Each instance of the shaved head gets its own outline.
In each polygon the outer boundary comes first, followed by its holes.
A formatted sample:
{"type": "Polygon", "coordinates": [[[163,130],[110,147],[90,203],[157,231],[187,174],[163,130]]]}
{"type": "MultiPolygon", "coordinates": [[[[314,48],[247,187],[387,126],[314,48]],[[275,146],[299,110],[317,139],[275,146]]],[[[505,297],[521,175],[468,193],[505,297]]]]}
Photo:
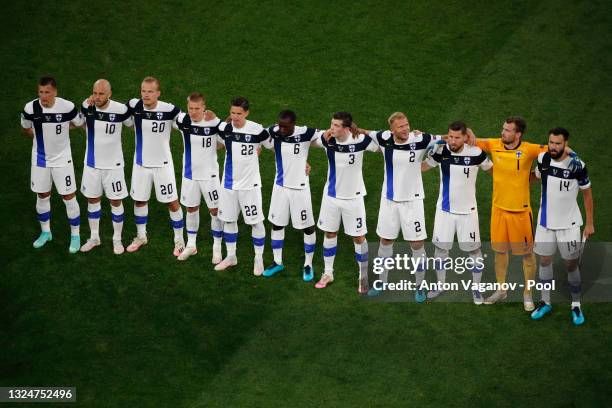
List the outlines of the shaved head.
{"type": "Polygon", "coordinates": [[[94,89],[98,88],[99,89],[110,92],[111,90],[111,85],[109,81],[105,79],[99,79],[93,83],[95,84],[93,85],[94,89]]]}
{"type": "Polygon", "coordinates": [[[112,93],[111,90],[111,85],[109,81],[105,79],[98,79],[93,86],[93,90],[92,94],[94,103],[98,108],[106,108],[109,102],[112,93]]]}

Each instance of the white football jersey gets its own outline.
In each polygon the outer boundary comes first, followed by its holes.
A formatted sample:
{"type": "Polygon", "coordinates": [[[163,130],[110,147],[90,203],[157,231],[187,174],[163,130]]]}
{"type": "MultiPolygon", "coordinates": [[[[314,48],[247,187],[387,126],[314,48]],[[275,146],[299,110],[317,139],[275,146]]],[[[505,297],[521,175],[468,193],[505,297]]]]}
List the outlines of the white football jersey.
{"type": "Polygon", "coordinates": [[[170,147],[169,142],[172,129],[172,124],[180,111],[177,107],[169,103],[158,101],[154,110],[149,110],[144,107],[142,100],[138,99],[131,99],[128,103],[134,121],[135,137],[135,162],[144,167],[161,167],[166,164],[172,162],[170,147]]]}
{"type": "Polygon", "coordinates": [[[539,154],[535,171],[536,177],[540,178],[542,183],[540,207],[538,218],[538,224],[549,229],[566,229],[583,225],[581,213],[577,201],[578,190],[591,187],[586,165],[582,161],[582,170],[575,173],[571,172],[568,168],[571,158],[567,157],[561,161],[552,160],[549,152],[539,154]]]}
{"type": "Polygon", "coordinates": [[[274,150],[276,167],[275,182],[277,185],[295,189],[303,189],[309,187],[309,178],[305,172],[309,149],[312,139],[319,136],[323,133],[315,129],[304,126],[296,126],[293,134],[289,136],[284,136],[278,133],[278,124],[267,128],[271,138],[263,143],[264,147],[274,150]]]}
{"type": "Polygon", "coordinates": [[[132,126],[133,122],[128,108],[125,104],[110,100],[107,107],[103,109],[98,108],[94,105],[89,105],[86,99],[82,104],[81,110],[86,124],[86,141],[85,164],[92,168],[105,169],[120,168],[124,166],[124,161],[122,147],[122,125],[132,126]]]}
{"type": "Polygon", "coordinates": [[[410,131],[408,139],[405,143],[395,143],[391,130],[370,132],[370,135],[380,147],[384,158],[384,177],[382,195],[389,200],[396,201],[404,201],[421,200],[425,198],[421,171],[421,163],[426,149],[430,144],[440,140],[440,136],[433,136],[427,133],[416,134],[410,131]]]}
{"type": "Polygon", "coordinates": [[[192,121],[188,114],[181,112],[173,125],[176,129],[180,130],[183,137],[184,146],[183,157],[183,177],[193,180],[209,180],[219,178],[219,169],[217,159],[218,126],[221,119],[215,118],[209,121],[203,120],[198,122],[192,121]]]}
{"type": "Polygon", "coordinates": [[[25,106],[21,116],[21,126],[25,129],[33,128],[34,135],[33,142],[31,160],[32,165],[40,167],[64,167],[72,162],[69,134],[69,127],[71,122],[74,126],[82,126],[83,118],[74,103],[56,96],[53,107],[47,108],[42,105],[38,99],[28,102],[25,106]]]}
{"type": "Polygon", "coordinates": [[[369,135],[360,134],[356,139],[350,136],[343,142],[339,142],[333,137],[328,141],[321,135],[315,139],[316,146],[322,147],[326,149],[328,161],[328,171],[326,183],[324,189],[324,193],[331,197],[342,199],[352,199],[367,195],[362,173],[363,155],[365,151],[378,151],[378,146],[369,135]]]}
{"type": "Polygon", "coordinates": [[[437,206],[440,210],[455,214],[469,214],[477,211],[476,190],[476,181],[479,168],[486,171],[490,169],[493,165],[491,161],[479,147],[465,144],[460,152],[455,153],[450,150],[447,145],[439,145],[433,155],[427,159],[426,163],[432,167],[440,166],[440,186],[437,206]]]}
{"type": "Polygon", "coordinates": [[[242,128],[236,128],[230,123],[223,122],[219,123],[218,129],[219,135],[225,146],[225,158],[223,180],[223,185],[226,189],[237,190],[248,190],[261,187],[261,180],[259,168],[259,157],[257,151],[263,141],[267,140],[269,137],[267,130],[260,124],[247,120],[245,124],[242,128]]]}

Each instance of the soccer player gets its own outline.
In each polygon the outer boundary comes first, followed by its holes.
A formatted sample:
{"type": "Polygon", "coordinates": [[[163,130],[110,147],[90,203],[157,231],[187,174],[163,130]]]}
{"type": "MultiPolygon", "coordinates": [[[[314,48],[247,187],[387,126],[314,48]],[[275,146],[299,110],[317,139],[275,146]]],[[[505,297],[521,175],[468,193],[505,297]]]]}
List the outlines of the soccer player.
{"type": "Polygon", "coordinates": [[[324,265],[324,272],[315,287],[320,289],[324,288],[334,280],[333,271],[333,266],[337,248],[337,237],[341,221],[344,227],[344,232],[353,238],[356,259],[359,269],[359,281],[358,292],[363,294],[368,292],[368,244],[365,236],[367,232],[364,199],[366,192],[362,173],[363,155],[365,151],[378,151],[378,146],[370,136],[361,133],[353,138],[351,128],[353,124],[352,115],[347,112],[337,112],[332,115],[330,131],[316,139],[316,146],[325,148],[328,160],[328,172],[319,215],[318,226],[325,234],[323,245],[324,265]]]}
{"type": "Polygon", "coordinates": [[[223,122],[219,123],[218,132],[225,149],[225,155],[224,170],[219,205],[218,217],[224,223],[223,230],[223,238],[226,243],[227,254],[225,259],[215,266],[215,270],[220,271],[237,264],[236,249],[236,243],[238,232],[237,222],[241,212],[246,225],[252,225],[252,239],[255,252],[253,274],[260,277],[264,271],[263,256],[265,239],[264,216],[262,205],[261,184],[258,155],[261,143],[269,138],[267,130],[261,125],[246,119],[250,112],[249,101],[243,97],[236,97],[231,102],[229,123],[223,122]]]}
{"type": "Polygon", "coordinates": [[[80,237],[79,233],[80,219],[80,212],[78,203],[75,197],[76,183],[70,145],[69,130],[82,125],[83,119],[74,103],[57,96],[57,89],[56,80],[52,77],[42,77],[38,82],[38,98],[25,104],[21,117],[21,124],[24,135],[33,139],[31,169],[31,189],[37,196],[36,210],[41,229],[41,234],[33,243],[33,248],[40,248],[52,239],[50,227],[50,195],[54,184],[58,193],[62,196],[70,225],[71,233],[69,253],[77,253],[80,247],[80,237]]]}
{"type": "MultiPolygon", "coordinates": [[[[499,284],[505,283],[510,252],[515,255],[522,256],[525,285],[523,296],[525,311],[533,311],[535,307],[530,289],[528,289],[527,282],[535,278],[536,262],[532,249],[533,237],[532,212],[530,202],[529,180],[532,164],[539,154],[547,150],[546,146],[529,143],[521,140],[526,128],[526,122],[522,117],[510,116],[503,122],[500,138],[476,139],[472,131],[468,129],[469,141],[475,140],[480,149],[490,154],[495,167],[493,174],[493,196],[490,231],[492,248],[495,252],[495,267],[496,279],[499,284]]],[[[493,304],[508,297],[506,291],[500,289],[484,300],[484,304],[493,304]]]]}
{"type": "Polygon", "coordinates": [[[217,265],[221,260],[221,244],[223,228],[222,223],[217,216],[220,187],[217,157],[218,126],[220,122],[219,118],[206,119],[206,102],[204,96],[198,92],[194,92],[187,97],[188,113],[180,113],[175,122],[174,127],[180,130],[183,136],[184,147],[181,192],[181,203],[187,208],[186,225],[188,240],[185,248],[178,257],[178,260],[185,260],[197,253],[196,244],[196,239],[200,221],[199,207],[203,195],[211,217],[211,231],[213,238],[212,263],[217,265]]]}
{"type": "MultiPolygon", "coordinates": [[[[459,120],[449,125],[448,130],[447,145],[439,145],[423,165],[427,168],[440,167],[440,186],[435,217],[432,243],[436,246],[434,254],[438,284],[445,284],[446,273],[443,264],[448,257],[456,234],[459,247],[462,251],[469,253],[472,263],[472,281],[475,285],[480,283],[482,274],[482,259],[476,193],[476,181],[479,168],[487,172],[491,170],[493,164],[481,149],[464,143],[467,134],[466,125],[459,120]]],[[[483,297],[479,291],[472,291],[474,304],[479,305],[483,303],[483,297]]],[[[427,296],[430,300],[437,297],[443,292],[442,288],[428,292],[427,296]]]]}
{"type": "Polygon", "coordinates": [[[101,244],[99,233],[99,223],[101,215],[101,200],[103,192],[110,201],[113,227],[113,250],[115,254],[121,254],[125,251],[122,242],[122,232],[124,216],[124,209],[122,200],[128,196],[128,192],[124,174],[124,163],[121,134],[123,125],[129,126],[133,125],[130,113],[126,105],[110,99],[112,94],[110,82],[105,79],[100,79],[94,82],[92,96],[84,101],[81,108],[85,119],[86,137],[86,148],[82,181],[81,186],[81,191],[88,201],[88,219],[91,236],[81,248],[81,252],[87,252],[101,244]]]}
{"type": "MultiPolygon", "coordinates": [[[[583,234],[585,240],[594,234],[592,189],[586,166],[582,162],[579,171],[569,171],[570,158],[565,150],[569,137],[569,132],[564,128],[559,127],[549,131],[548,152],[539,154],[534,175],[542,181],[540,208],[536,230],[534,252],[540,256],[539,276],[541,283],[552,284],[553,274],[552,258],[558,247],[561,256],[565,260],[572,300],[571,305],[571,315],[573,323],[577,326],[585,322],[580,303],[581,280],[578,262],[583,242],[580,231],[583,221],[577,201],[578,190],[582,190],[586,215],[586,223],[583,234]]],[[[543,289],[541,302],[531,316],[536,321],[552,311],[550,289],[543,289]]]]}
{"type": "Polygon", "coordinates": [[[137,230],[137,235],[127,248],[127,252],[135,252],[148,242],[146,228],[148,213],[148,202],[153,184],[158,202],[167,203],[172,226],[174,230],[174,255],[178,257],[184,248],[183,227],[183,213],[179,204],[173,162],[169,142],[173,122],[179,113],[179,109],[173,105],[159,100],[160,93],[160,82],[155,77],[145,77],[141,84],[141,99],[132,99],[127,103],[133,117],[135,133],[135,152],[130,193],[135,203],[134,211],[137,230]]]}
{"type": "MultiPolygon", "coordinates": [[[[418,289],[415,293],[415,300],[420,303],[426,300],[426,293],[420,288],[425,275],[425,254],[424,241],[427,237],[423,201],[425,197],[422,180],[422,161],[426,155],[427,150],[433,148],[436,142],[444,143],[439,136],[435,136],[417,131],[411,132],[410,126],[407,116],[401,112],[394,112],[388,119],[390,130],[381,131],[359,130],[370,135],[380,147],[384,157],[384,178],[377,227],[377,233],[380,238],[378,257],[386,258],[393,256],[393,245],[398,236],[401,228],[404,239],[409,242],[416,265],[415,278],[418,289]]],[[[368,296],[376,296],[380,294],[379,290],[372,288],[368,292],[368,296]]],[[[381,281],[386,282],[389,272],[385,270],[381,276],[381,281]]]]}
{"type": "Polygon", "coordinates": [[[294,228],[303,231],[305,258],[303,270],[303,280],[308,282],[314,278],[312,263],[316,239],[308,175],[305,171],[309,149],[313,139],[320,136],[322,132],[303,126],[296,126],[296,115],[292,110],[281,111],[278,117],[278,124],[270,127],[268,131],[271,137],[263,146],[274,150],[276,167],[275,181],[273,188],[268,219],[272,225],[271,242],[274,258],[273,264],[264,271],[263,275],[267,277],[272,276],[284,269],[282,254],[285,233],[284,228],[289,222],[290,217],[294,228]]]}

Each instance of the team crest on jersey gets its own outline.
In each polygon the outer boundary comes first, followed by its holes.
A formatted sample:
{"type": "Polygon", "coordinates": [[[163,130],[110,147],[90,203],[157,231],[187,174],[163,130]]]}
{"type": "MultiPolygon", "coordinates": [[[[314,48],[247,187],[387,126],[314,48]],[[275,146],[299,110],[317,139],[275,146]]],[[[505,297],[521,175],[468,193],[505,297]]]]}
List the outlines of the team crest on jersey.
{"type": "Polygon", "coordinates": [[[522,155],[522,152],[521,151],[517,151],[516,154],[517,159],[520,159],[522,155]]]}
{"type": "Polygon", "coordinates": [[[251,140],[251,135],[245,135],[245,140],[246,142],[250,142],[251,140]]]}
{"type": "Polygon", "coordinates": [[[563,171],[563,176],[564,178],[568,178],[570,175],[570,171],[566,169],[566,170],[563,171]]]}
{"type": "Polygon", "coordinates": [[[163,112],[157,112],[156,115],[158,120],[161,120],[163,117],[163,112]]]}
{"type": "Polygon", "coordinates": [[[210,133],[210,128],[204,128],[204,133],[205,135],[209,135],[210,133]]]}
{"type": "Polygon", "coordinates": [[[294,140],[296,143],[300,142],[300,136],[298,135],[296,136],[294,136],[294,140]]]}
{"type": "Polygon", "coordinates": [[[151,116],[151,112],[145,112],[145,116],[148,118],[152,117],[151,116]]]}
{"type": "Polygon", "coordinates": [[[415,150],[416,148],[416,143],[410,143],[409,148],[410,146],[410,150],[415,150]]]}
{"type": "Polygon", "coordinates": [[[469,157],[465,157],[464,160],[465,165],[469,165],[471,161],[471,158],[469,157]]]}
{"type": "Polygon", "coordinates": [[[355,145],[350,145],[349,148],[349,150],[352,154],[355,150],[355,145]]]}
{"type": "Polygon", "coordinates": [[[109,117],[110,121],[114,121],[116,117],[116,115],[112,113],[108,115],[110,116],[109,117]]]}
{"type": "Polygon", "coordinates": [[[62,114],[57,114],[55,115],[56,121],[61,122],[62,118],[62,114]]]}

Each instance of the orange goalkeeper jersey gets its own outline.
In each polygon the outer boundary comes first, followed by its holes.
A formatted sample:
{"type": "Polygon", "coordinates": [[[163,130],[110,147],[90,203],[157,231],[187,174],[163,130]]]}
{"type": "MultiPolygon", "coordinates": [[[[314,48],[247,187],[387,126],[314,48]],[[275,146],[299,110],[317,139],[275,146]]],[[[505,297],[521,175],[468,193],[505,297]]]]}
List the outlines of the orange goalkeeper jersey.
{"type": "Polygon", "coordinates": [[[548,150],[547,146],[530,143],[522,141],[515,149],[506,149],[500,138],[478,139],[476,144],[484,151],[490,154],[493,164],[493,206],[508,211],[525,211],[530,210],[530,185],[529,181],[532,164],[539,154],[548,150]]]}

